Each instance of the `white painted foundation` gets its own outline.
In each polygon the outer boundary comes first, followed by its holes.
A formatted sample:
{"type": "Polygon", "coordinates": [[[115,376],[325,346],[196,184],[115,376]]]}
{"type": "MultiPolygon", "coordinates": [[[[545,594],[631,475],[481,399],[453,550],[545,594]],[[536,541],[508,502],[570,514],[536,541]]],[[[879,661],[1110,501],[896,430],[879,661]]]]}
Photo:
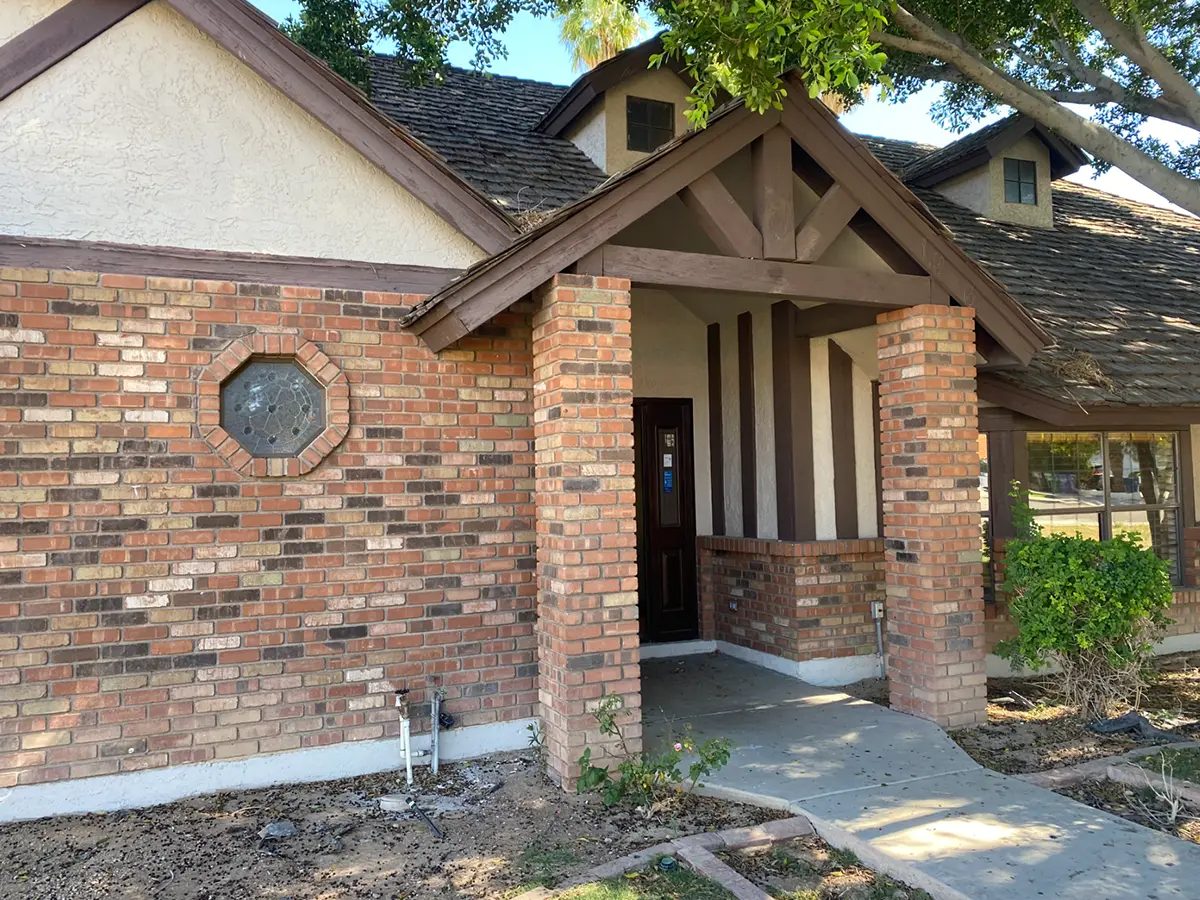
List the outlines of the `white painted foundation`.
{"type": "MultiPolygon", "coordinates": [[[[1008,661],[994,654],[988,654],[986,660],[988,678],[1023,677],[1054,674],[1058,671],[1058,666],[1050,665],[1037,671],[1024,667],[1014,671],[1008,661]]],[[[1155,655],[1160,656],[1179,653],[1200,651],[1200,632],[1166,637],[1154,645],[1153,651],[1155,655]]]]}
{"type": "MultiPolygon", "coordinates": [[[[399,769],[402,765],[397,737],[379,740],[344,743],[224,761],[178,766],[116,775],[21,786],[0,793],[0,822],[20,821],[60,815],[102,812],[159,805],[206,793],[261,788],[281,784],[317,782],[399,769]]],[[[493,753],[524,749],[529,745],[528,725],[536,724],[536,718],[447,730],[440,735],[440,758],[447,761],[476,758],[493,753]]],[[[429,750],[429,735],[414,736],[414,750],[429,750]]]]}

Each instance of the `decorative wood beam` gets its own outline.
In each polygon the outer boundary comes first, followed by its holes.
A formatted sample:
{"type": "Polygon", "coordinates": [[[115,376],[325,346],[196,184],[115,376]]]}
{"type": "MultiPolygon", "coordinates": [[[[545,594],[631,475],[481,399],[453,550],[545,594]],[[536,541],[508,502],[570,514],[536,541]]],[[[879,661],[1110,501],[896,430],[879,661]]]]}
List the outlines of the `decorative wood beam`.
{"type": "Polygon", "coordinates": [[[769,259],[791,260],[795,258],[795,220],[792,167],[792,137],[784,129],[777,127],[767,132],[751,146],[755,191],[755,221],[762,236],[763,256],[769,259]]]}
{"type": "Polygon", "coordinates": [[[742,537],[757,537],[757,473],[755,389],[753,334],[753,314],[746,311],[737,317],[739,411],[740,427],[742,510],[742,537]]]}
{"type": "Polygon", "coordinates": [[[427,310],[407,323],[436,353],[518,300],[587,253],[608,240],[742,148],[777,123],[778,117],[773,110],[761,116],[739,108],[714,117],[707,128],[676,145],[671,152],[650,156],[644,164],[573,204],[569,212],[556,215],[548,225],[516,241],[510,249],[476,268],[427,310]]]}
{"type": "Polygon", "coordinates": [[[848,225],[860,208],[858,201],[838,182],[832,186],[820,199],[818,203],[797,229],[795,240],[795,259],[799,262],[816,262],[827,250],[848,225]]]}
{"type": "Polygon", "coordinates": [[[1047,335],[1015,300],[953,241],[949,234],[915,196],[858,141],[818,102],[808,100],[800,91],[801,86],[792,74],[787,78],[793,89],[783,103],[780,123],[832,179],[852,185],[865,211],[928,272],[935,272],[941,285],[961,304],[975,307],[979,322],[1024,363],[1028,362],[1036,351],[1050,342],[1047,335]]]}
{"type": "Polygon", "coordinates": [[[34,24],[0,47],[0,100],[4,99],[73,53],[146,4],[149,0],[74,0],[34,24]]]}
{"type": "Polygon", "coordinates": [[[795,321],[796,335],[800,337],[814,338],[875,325],[878,315],[885,310],[874,307],[856,306],[830,303],[798,311],[795,321]]]}
{"type": "Polygon", "coordinates": [[[710,473],[713,535],[726,535],[725,510],[724,449],[722,395],[721,330],[719,322],[707,325],[707,342],[709,421],[710,473]]]}
{"type": "Polygon", "coordinates": [[[758,229],[713,171],[705,173],[685,188],[679,195],[683,203],[695,216],[698,223],[720,252],[725,255],[749,258],[761,258],[763,254],[763,239],[758,229]]]}
{"type": "Polygon", "coordinates": [[[839,539],[858,538],[857,482],[853,402],[853,363],[851,358],[834,340],[828,343],[828,366],[831,414],[831,431],[834,468],[833,475],[836,534],[839,539]]]}
{"type": "Polygon", "coordinates": [[[888,309],[930,303],[931,278],[808,264],[730,258],[720,256],[614,245],[604,245],[604,275],[626,278],[641,284],[794,296],[798,299],[828,300],[888,309]]]}
{"type": "Polygon", "coordinates": [[[810,341],[797,333],[797,309],[791,301],[783,300],[772,305],[772,366],[778,525],[780,539],[787,541],[815,540],[815,516],[810,341]]]}
{"type": "Polygon", "coordinates": [[[458,269],[222,251],[0,235],[0,265],[8,267],[60,269],[111,274],[125,274],[300,286],[427,295],[433,294],[463,273],[458,269]]]}

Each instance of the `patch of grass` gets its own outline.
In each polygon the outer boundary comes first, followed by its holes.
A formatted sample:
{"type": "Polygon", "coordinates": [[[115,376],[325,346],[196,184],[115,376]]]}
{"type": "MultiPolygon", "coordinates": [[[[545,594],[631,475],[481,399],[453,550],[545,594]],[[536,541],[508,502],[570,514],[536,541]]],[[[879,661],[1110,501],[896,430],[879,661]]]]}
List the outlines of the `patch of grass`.
{"type": "Polygon", "coordinates": [[[829,852],[829,866],[830,870],[843,870],[856,868],[861,866],[859,859],[852,851],[838,848],[831,848],[829,852]]]}
{"type": "Polygon", "coordinates": [[[1165,749],[1161,754],[1140,758],[1137,763],[1142,767],[1156,773],[1160,773],[1165,769],[1169,775],[1176,779],[1190,782],[1194,784],[1200,784],[1200,747],[1180,750],[1165,749]]]}
{"type": "Polygon", "coordinates": [[[563,871],[578,861],[578,855],[569,847],[562,844],[546,845],[534,842],[524,849],[518,858],[518,864],[526,875],[531,886],[551,887],[561,879],[563,871]]]}
{"type": "Polygon", "coordinates": [[[732,900],[733,895],[715,883],[683,868],[670,873],[662,873],[652,869],[631,873],[621,878],[610,879],[572,889],[561,895],[560,900],[732,900]]]}

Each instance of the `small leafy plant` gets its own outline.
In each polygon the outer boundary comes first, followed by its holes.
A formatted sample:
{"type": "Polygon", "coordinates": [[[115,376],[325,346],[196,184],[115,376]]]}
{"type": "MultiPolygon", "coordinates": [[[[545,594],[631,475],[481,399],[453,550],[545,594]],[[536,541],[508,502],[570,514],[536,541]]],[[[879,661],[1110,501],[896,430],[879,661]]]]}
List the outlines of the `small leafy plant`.
{"type": "Polygon", "coordinates": [[[606,805],[611,806],[624,802],[644,808],[648,818],[668,799],[682,790],[690,795],[703,778],[722,768],[728,763],[732,744],[725,738],[714,738],[698,743],[690,736],[690,726],[682,738],[670,743],[666,749],[656,752],[630,753],[619,719],[624,702],[620,696],[611,695],[602,699],[593,713],[602,735],[615,738],[620,758],[615,771],[592,764],[592,748],[586,748],[579,761],[581,772],[576,785],[580,792],[600,792],[606,805]],[[695,756],[684,775],[682,767],[684,756],[695,756]]]}
{"type": "Polygon", "coordinates": [[[1056,685],[1067,701],[1089,720],[1106,717],[1117,706],[1137,708],[1154,635],[1170,622],[1165,613],[1173,600],[1167,565],[1133,533],[1121,533],[1102,541],[1075,535],[1043,534],[1018,487],[1013,483],[1014,519],[1018,534],[1005,547],[1005,585],[1011,613],[1018,627],[1018,637],[999,643],[995,651],[1017,667],[1025,665],[1037,671],[1054,662],[1063,672],[1056,685]]]}

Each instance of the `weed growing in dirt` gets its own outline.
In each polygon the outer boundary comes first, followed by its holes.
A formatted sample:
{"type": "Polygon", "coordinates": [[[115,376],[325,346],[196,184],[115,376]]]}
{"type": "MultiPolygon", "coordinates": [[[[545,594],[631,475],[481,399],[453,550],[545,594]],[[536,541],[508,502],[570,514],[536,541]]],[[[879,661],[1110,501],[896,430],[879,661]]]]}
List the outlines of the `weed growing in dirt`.
{"type": "Polygon", "coordinates": [[[656,752],[633,753],[629,751],[619,719],[623,705],[621,696],[611,695],[604,698],[593,713],[602,735],[615,738],[621,758],[617,765],[615,777],[609,768],[592,765],[592,749],[587,747],[579,761],[582,773],[576,782],[579,792],[600,791],[605,804],[611,806],[623,802],[629,802],[646,810],[647,817],[651,817],[661,806],[664,801],[681,790],[690,795],[703,778],[724,767],[730,759],[731,742],[723,738],[710,739],[698,744],[690,737],[690,727],[682,738],[668,745],[667,749],[656,752]],[[685,777],[681,765],[685,755],[692,755],[696,758],[689,766],[685,777]]]}
{"type": "Polygon", "coordinates": [[[1182,750],[1164,750],[1161,755],[1145,757],[1137,761],[1144,769],[1157,770],[1169,769],[1175,778],[1195,784],[1200,784],[1200,748],[1191,748],[1182,750]]]}
{"type": "Polygon", "coordinates": [[[518,864],[530,886],[551,887],[561,880],[563,872],[578,861],[578,856],[573,849],[560,843],[551,845],[535,842],[524,849],[518,859],[518,864]]]}

